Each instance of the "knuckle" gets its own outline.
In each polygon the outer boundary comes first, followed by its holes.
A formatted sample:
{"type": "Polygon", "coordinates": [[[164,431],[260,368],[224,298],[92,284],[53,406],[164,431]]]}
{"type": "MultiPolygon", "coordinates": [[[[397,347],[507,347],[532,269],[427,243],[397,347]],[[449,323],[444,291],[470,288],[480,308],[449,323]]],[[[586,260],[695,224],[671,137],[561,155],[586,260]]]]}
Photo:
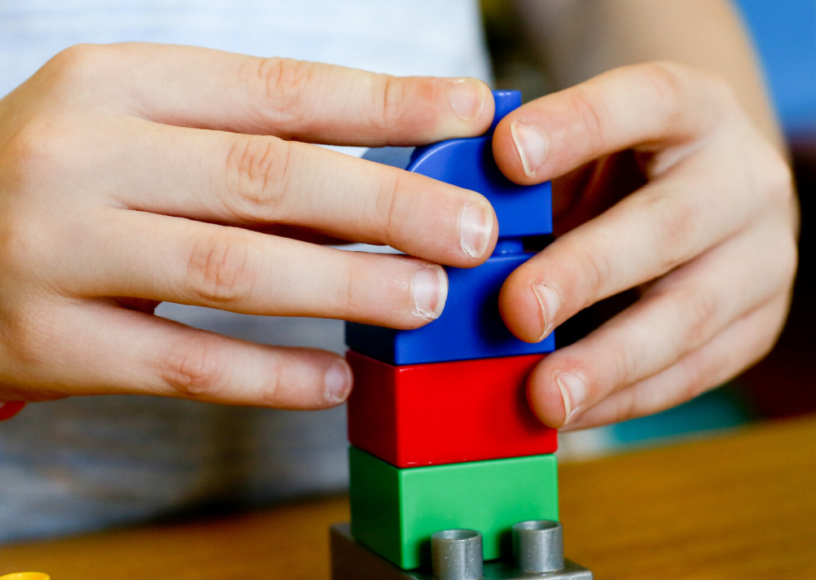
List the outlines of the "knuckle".
{"type": "Polygon", "coordinates": [[[251,267],[249,244],[238,231],[231,228],[223,228],[227,230],[200,239],[195,242],[188,261],[186,283],[193,296],[209,304],[222,305],[239,302],[250,294],[254,285],[253,272],[251,267]]]}
{"type": "Polygon", "coordinates": [[[709,356],[701,351],[697,351],[679,362],[682,380],[679,390],[683,397],[677,403],[690,400],[721,384],[738,373],[739,369],[747,367],[747,360],[745,365],[737,364],[737,357],[744,357],[744,353],[723,353],[719,356],[709,356]]]}
{"type": "Polygon", "coordinates": [[[591,92],[585,88],[577,87],[571,92],[569,104],[579,119],[584,133],[582,137],[593,151],[604,151],[606,139],[602,118],[604,111],[602,110],[604,101],[599,94],[591,92]]]}
{"type": "Polygon", "coordinates": [[[60,318],[54,308],[46,308],[42,303],[32,301],[16,307],[14,312],[7,317],[4,330],[6,335],[5,344],[13,358],[25,368],[32,370],[46,366],[53,361],[55,353],[64,352],[65,336],[60,326],[60,318]]]}
{"type": "Polygon", "coordinates": [[[262,114],[269,120],[283,127],[304,121],[307,108],[307,91],[315,75],[316,63],[287,58],[271,57],[260,60],[250,80],[253,84],[259,81],[262,88],[260,92],[262,100],[261,107],[262,114]]]}
{"type": "Polygon", "coordinates": [[[672,302],[674,311],[680,313],[685,325],[683,345],[686,350],[690,351],[707,342],[713,334],[719,321],[720,307],[717,299],[712,293],[689,289],[677,289],[670,292],[666,298],[672,302]]]}
{"type": "Polygon", "coordinates": [[[263,403],[272,406],[280,404],[281,393],[283,386],[283,363],[279,360],[273,360],[265,368],[263,385],[261,391],[261,398],[263,403]]]}
{"type": "Polygon", "coordinates": [[[729,110],[738,110],[743,108],[737,95],[732,85],[724,78],[715,74],[702,71],[695,71],[697,74],[701,75],[708,89],[709,93],[713,98],[715,102],[725,106],[729,110]]]}
{"type": "Polygon", "coordinates": [[[53,57],[44,68],[51,78],[61,85],[72,85],[81,86],[90,81],[94,80],[107,65],[116,49],[113,45],[79,44],[65,49],[53,57]]]}
{"type": "Polygon", "coordinates": [[[699,362],[689,362],[684,364],[682,368],[683,376],[683,381],[681,390],[682,396],[680,402],[688,401],[695,398],[714,386],[711,377],[716,375],[717,369],[711,368],[699,362]]]}
{"type": "Polygon", "coordinates": [[[195,398],[210,398],[217,394],[222,386],[225,373],[225,367],[212,338],[195,334],[184,338],[173,344],[160,363],[158,373],[161,381],[175,391],[186,397],[195,398]]]}
{"type": "Polygon", "coordinates": [[[656,241],[656,249],[653,255],[659,257],[659,268],[661,274],[673,269],[685,260],[690,241],[697,239],[696,232],[699,223],[703,223],[694,206],[681,197],[669,194],[657,194],[649,196],[644,196],[645,223],[651,224],[653,231],[652,239],[656,241]]]}
{"type": "Polygon", "coordinates": [[[634,383],[640,375],[639,366],[639,353],[631,347],[631,344],[619,343],[616,348],[616,355],[614,361],[615,376],[614,385],[611,385],[613,390],[619,390],[634,383]]]}
{"type": "Polygon", "coordinates": [[[0,268],[7,279],[14,279],[21,280],[29,277],[37,266],[43,264],[43,254],[48,252],[41,240],[41,226],[33,221],[29,216],[15,208],[4,210],[0,223],[0,268]]]}
{"type": "Polygon", "coordinates": [[[645,83],[651,90],[656,100],[660,105],[670,124],[684,112],[681,103],[681,97],[684,85],[680,66],[670,62],[662,61],[655,61],[640,65],[639,70],[645,83]]]}
{"type": "Polygon", "coordinates": [[[607,295],[607,289],[611,281],[612,269],[609,258],[604,251],[592,251],[574,244],[570,252],[573,263],[580,265],[578,279],[582,280],[587,293],[584,299],[584,306],[588,306],[607,295]]]}
{"type": "Polygon", "coordinates": [[[32,181],[46,175],[52,175],[57,170],[66,168],[66,161],[76,146],[70,142],[71,132],[66,130],[57,119],[40,118],[26,122],[4,145],[0,162],[4,168],[9,170],[18,186],[24,187],[32,181]]]}
{"type": "Polygon", "coordinates": [[[256,221],[260,218],[270,220],[279,215],[289,185],[292,160],[291,146],[282,140],[273,137],[249,136],[241,136],[236,138],[226,158],[226,191],[223,195],[222,202],[226,209],[239,219],[246,221],[256,221]]]}
{"type": "Polygon", "coordinates": [[[765,190],[770,202],[776,206],[790,206],[794,199],[794,179],[792,170],[790,166],[778,152],[773,151],[763,173],[765,177],[765,190]]]}
{"type": "Polygon", "coordinates": [[[364,273],[368,266],[366,257],[360,256],[361,257],[354,256],[355,259],[348,260],[344,272],[343,281],[338,286],[338,290],[336,294],[336,305],[338,310],[343,312],[347,318],[356,319],[368,312],[368,301],[363,290],[362,292],[360,283],[364,278],[364,273]]]}
{"type": "Polygon", "coordinates": [[[395,172],[389,172],[389,176],[382,179],[376,197],[375,208],[372,219],[373,223],[369,224],[371,230],[375,232],[378,240],[387,245],[395,245],[395,229],[398,225],[397,216],[400,195],[404,190],[403,177],[395,172]]]}
{"type": "Polygon", "coordinates": [[[643,415],[643,409],[648,407],[648,401],[639,389],[633,389],[629,397],[620,397],[617,411],[615,415],[618,421],[623,420],[633,419],[643,415]]]}
{"type": "Polygon", "coordinates": [[[376,128],[387,133],[400,126],[406,109],[406,103],[408,99],[406,82],[394,76],[382,74],[377,76],[378,89],[375,93],[378,101],[374,110],[380,112],[374,119],[376,128]]]}

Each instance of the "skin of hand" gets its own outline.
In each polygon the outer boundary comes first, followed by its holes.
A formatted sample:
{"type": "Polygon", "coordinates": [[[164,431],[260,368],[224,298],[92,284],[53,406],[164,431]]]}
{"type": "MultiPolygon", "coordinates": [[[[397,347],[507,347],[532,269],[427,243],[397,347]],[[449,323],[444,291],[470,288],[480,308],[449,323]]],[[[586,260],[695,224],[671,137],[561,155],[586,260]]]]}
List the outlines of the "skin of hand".
{"type": "Polygon", "coordinates": [[[490,256],[498,234],[496,216],[487,200],[476,193],[318,147],[312,143],[370,146],[411,145],[482,134],[491,123],[494,105],[487,85],[474,79],[398,78],[339,67],[275,58],[256,58],[196,48],[137,44],[78,46],[62,52],[0,103],[0,387],[0,401],[39,401],[74,395],[121,393],[160,395],[223,403],[292,408],[322,408],[337,405],[348,396],[353,378],[345,361],[331,352],[254,344],[187,327],[152,315],[161,300],[253,314],[338,318],[406,329],[420,327],[440,315],[447,295],[447,278],[439,264],[473,268],[490,256]],[[390,245],[417,258],[347,252],[320,245],[341,240],[390,245]]]}
{"type": "Polygon", "coordinates": [[[781,330],[788,311],[797,260],[798,211],[790,171],[782,153],[747,114],[729,83],[706,71],[670,62],[653,62],[614,69],[575,86],[528,103],[504,118],[495,131],[493,148],[499,167],[513,182],[531,184],[553,179],[556,240],[509,276],[500,293],[500,308],[505,322],[515,335],[528,342],[540,341],[571,316],[597,302],[631,288],[640,287],[641,298],[581,340],[550,355],[530,375],[528,395],[535,413],[549,426],[579,429],[654,413],[687,400],[731,378],[769,352],[781,330]]]}

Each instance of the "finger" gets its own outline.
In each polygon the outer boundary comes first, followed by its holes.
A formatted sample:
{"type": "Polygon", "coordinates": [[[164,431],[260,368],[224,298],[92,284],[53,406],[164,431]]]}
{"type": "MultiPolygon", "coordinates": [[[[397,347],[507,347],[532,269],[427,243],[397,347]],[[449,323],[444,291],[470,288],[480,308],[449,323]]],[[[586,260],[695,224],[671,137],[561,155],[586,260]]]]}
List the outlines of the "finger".
{"type": "Polygon", "coordinates": [[[740,148],[722,144],[696,153],[681,162],[668,173],[622,201],[605,213],[562,236],[540,253],[518,268],[504,283],[500,296],[500,307],[504,320],[515,335],[528,342],[540,341],[559,324],[587,306],[627,289],[661,276],[735,234],[762,214],[763,219],[778,219],[781,224],[790,222],[790,171],[781,160],[769,162],[766,158],[746,160],[740,153],[740,148]],[[765,169],[747,176],[744,165],[754,162],[765,169]]]}
{"type": "Polygon", "coordinates": [[[25,340],[15,343],[13,353],[20,366],[15,373],[31,383],[29,391],[40,398],[60,395],[137,394],[176,397],[216,403],[252,405],[296,409],[315,409],[332,407],[344,401],[351,389],[351,372],[345,360],[333,353],[309,349],[275,347],[251,343],[192,328],[144,313],[124,309],[107,302],[84,303],[63,307],[52,307],[47,314],[42,308],[37,319],[26,321],[25,340]],[[54,346],[48,349],[39,348],[43,341],[54,346]]]}
{"type": "Polygon", "coordinates": [[[564,174],[599,157],[634,147],[647,151],[685,145],[713,130],[726,115],[724,103],[729,97],[723,83],[702,72],[679,65],[664,63],[651,63],[625,67],[608,72],[579,85],[533,101],[508,114],[497,126],[493,140],[493,149],[497,164],[507,177],[520,184],[539,183],[564,174]]]}
{"type": "Polygon", "coordinates": [[[72,260],[65,261],[58,251],[48,265],[65,291],[80,297],[123,296],[204,306],[250,314],[337,318],[400,328],[416,328],[441,315],[447,294],[447,279],[443,267],[409,257],[343,251],[239,229],[126,210],[107,210],[105,219],[89,218],[104,223],[80,239],[72,239],[72,260]],[[83,268],[82,275],[76,275],[77,263],[83,268]]]}
{"type": "Polygon", "coordinates": [[[598,404],[618,390],[657,374],[709,341],[718,333],[748,312],[786,292],[795,270],[796,256],[794,242],[781,228],[768,227],[754,230],[725,243],[656,283],[635,305],[627,309],[582,340],[551,355],[535,369],[530,378],[530,400],[537,413],[547,424],[561,426],[598,404]]]}
{"type": "Polygon", "coordinates": [[[621,390],[575,418],[566,429],[574,430],[612,423],[656,413],[683,403],[727,381],[753,365],[768,353],[777,339],[788,310],[789,298],[787,294],[734,322],[704,346],[687,355],[663,372],[621,390]]]}
{"type": "Polygon", "coordinates": [[[161,123],[257,134],[271,134],[284,138],[336,144],[378,146],[394,144],[415,145],[449,138],[479,135],[489,128],[495,107],[488,86],[475,79],[447,79],[431,77],[395,77],[331,65],[278,58],[260,58],[194,47],[133,43],[102,46],[86,45],[70,49],[57,61],[79,70],[75,76],[86,91],[89,82],[102,84],[104,96],[116,91],[127,99],[129,112],[161,123]]]}
{"type": "Polygon", "coordinates": [[[118,151],[106,140],[107,153],[99,145],[104,175],[96,168],[94,178],[117,185],[114,196],[124,206],[144,211],[240,225],[253,224],[279,224],[309,228],[336,238],[359,242],[389,245],[416,257],[459,267],[472,267],[489,257],[499,231],[494,211],[483,195],[422,176],[307,144],[284,141],[274,137],[244,135],[160,126],[136,120],[118,124],[118,151]],[[121,167],[152,168],[120,174],[121,167]]]}

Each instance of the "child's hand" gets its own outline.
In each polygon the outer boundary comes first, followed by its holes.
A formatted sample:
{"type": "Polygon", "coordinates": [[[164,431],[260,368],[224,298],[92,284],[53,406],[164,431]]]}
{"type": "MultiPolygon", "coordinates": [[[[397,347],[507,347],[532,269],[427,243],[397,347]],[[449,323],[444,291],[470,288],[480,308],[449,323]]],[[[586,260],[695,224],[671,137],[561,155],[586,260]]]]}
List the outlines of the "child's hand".
{"type": "Polygon", "coordinates": [[[724,82],[699,71],[672,64],[648,64],[613,70],[579,86],[533,101],[507,116],[495,131],[494,152],[501,170],[517,183],[530,184],[555,179],[555,220],[562,237],[511,275],[502,289],[500,304],[505,322],[518,337],[531,342],[538,341],[579,310],[621,291],[652,281],[638,302],[582,340],[551,355],[537,367],[530,379],[530,400],[538,416],[548,425],[582,428],[644,415],[681,403],[729,379],[762,357],[773,345],[786,317],[795,270],[798,215],[790,172],[781,154],[758,132],[724,82]]]}
{"type": "Polygon", "coordinates": [[[495,215],[489,203],[478,194],[302,142],[375,146],[419,144],[485,132],[493,116],[493,102],[487,85],[473,80],[392,77],[326,65],[249,57],[188,47],[129,44],[75,47],[60,54],[0,104],[0,398],[33,401],[80,394],[131,393],[175,396],[216,402],[316,409],[340,403],[349,393],[352,378],[344,360],[329,352],[256,345],[193,329],[151,315],[160,300],[255,314],[330,317],[402,328],[417,328],[440,314],[446,298],[446,277],[439,263],[471,268],[491,254],[497,235],[495,215]],[[342,252],[310,243],[337,239],[391,245],[419,258],[342,252]]]}

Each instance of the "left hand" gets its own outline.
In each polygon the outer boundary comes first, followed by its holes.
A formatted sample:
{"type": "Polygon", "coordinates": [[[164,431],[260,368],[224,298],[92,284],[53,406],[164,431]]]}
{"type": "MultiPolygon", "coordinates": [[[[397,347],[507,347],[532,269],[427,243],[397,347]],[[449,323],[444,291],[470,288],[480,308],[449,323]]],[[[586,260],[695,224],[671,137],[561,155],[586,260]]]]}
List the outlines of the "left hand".
{"type": "Polygon", "coordinates": [[[518,269],[506,281],[499,297],[501,313],[510,330],[523,341],[538,342],[578,311],[614,294],[648,283],[639,300],[581,340],[548,356],[530,375],[529,400],[542,422],[554,427],[585,428],[654,413],[686,401],[740,373],[772,348],[787,316],[797,260],[798,211],[790,171],[782,154],[757,129],[724,81],[701,71],[670,63],[653,63],[616,69],[567,90],[538,99],[509,114],[496,129],[492,147],[499,167],[511,180],[524,185],[554,180],[554,206],[557,240],[518,269]]]}

